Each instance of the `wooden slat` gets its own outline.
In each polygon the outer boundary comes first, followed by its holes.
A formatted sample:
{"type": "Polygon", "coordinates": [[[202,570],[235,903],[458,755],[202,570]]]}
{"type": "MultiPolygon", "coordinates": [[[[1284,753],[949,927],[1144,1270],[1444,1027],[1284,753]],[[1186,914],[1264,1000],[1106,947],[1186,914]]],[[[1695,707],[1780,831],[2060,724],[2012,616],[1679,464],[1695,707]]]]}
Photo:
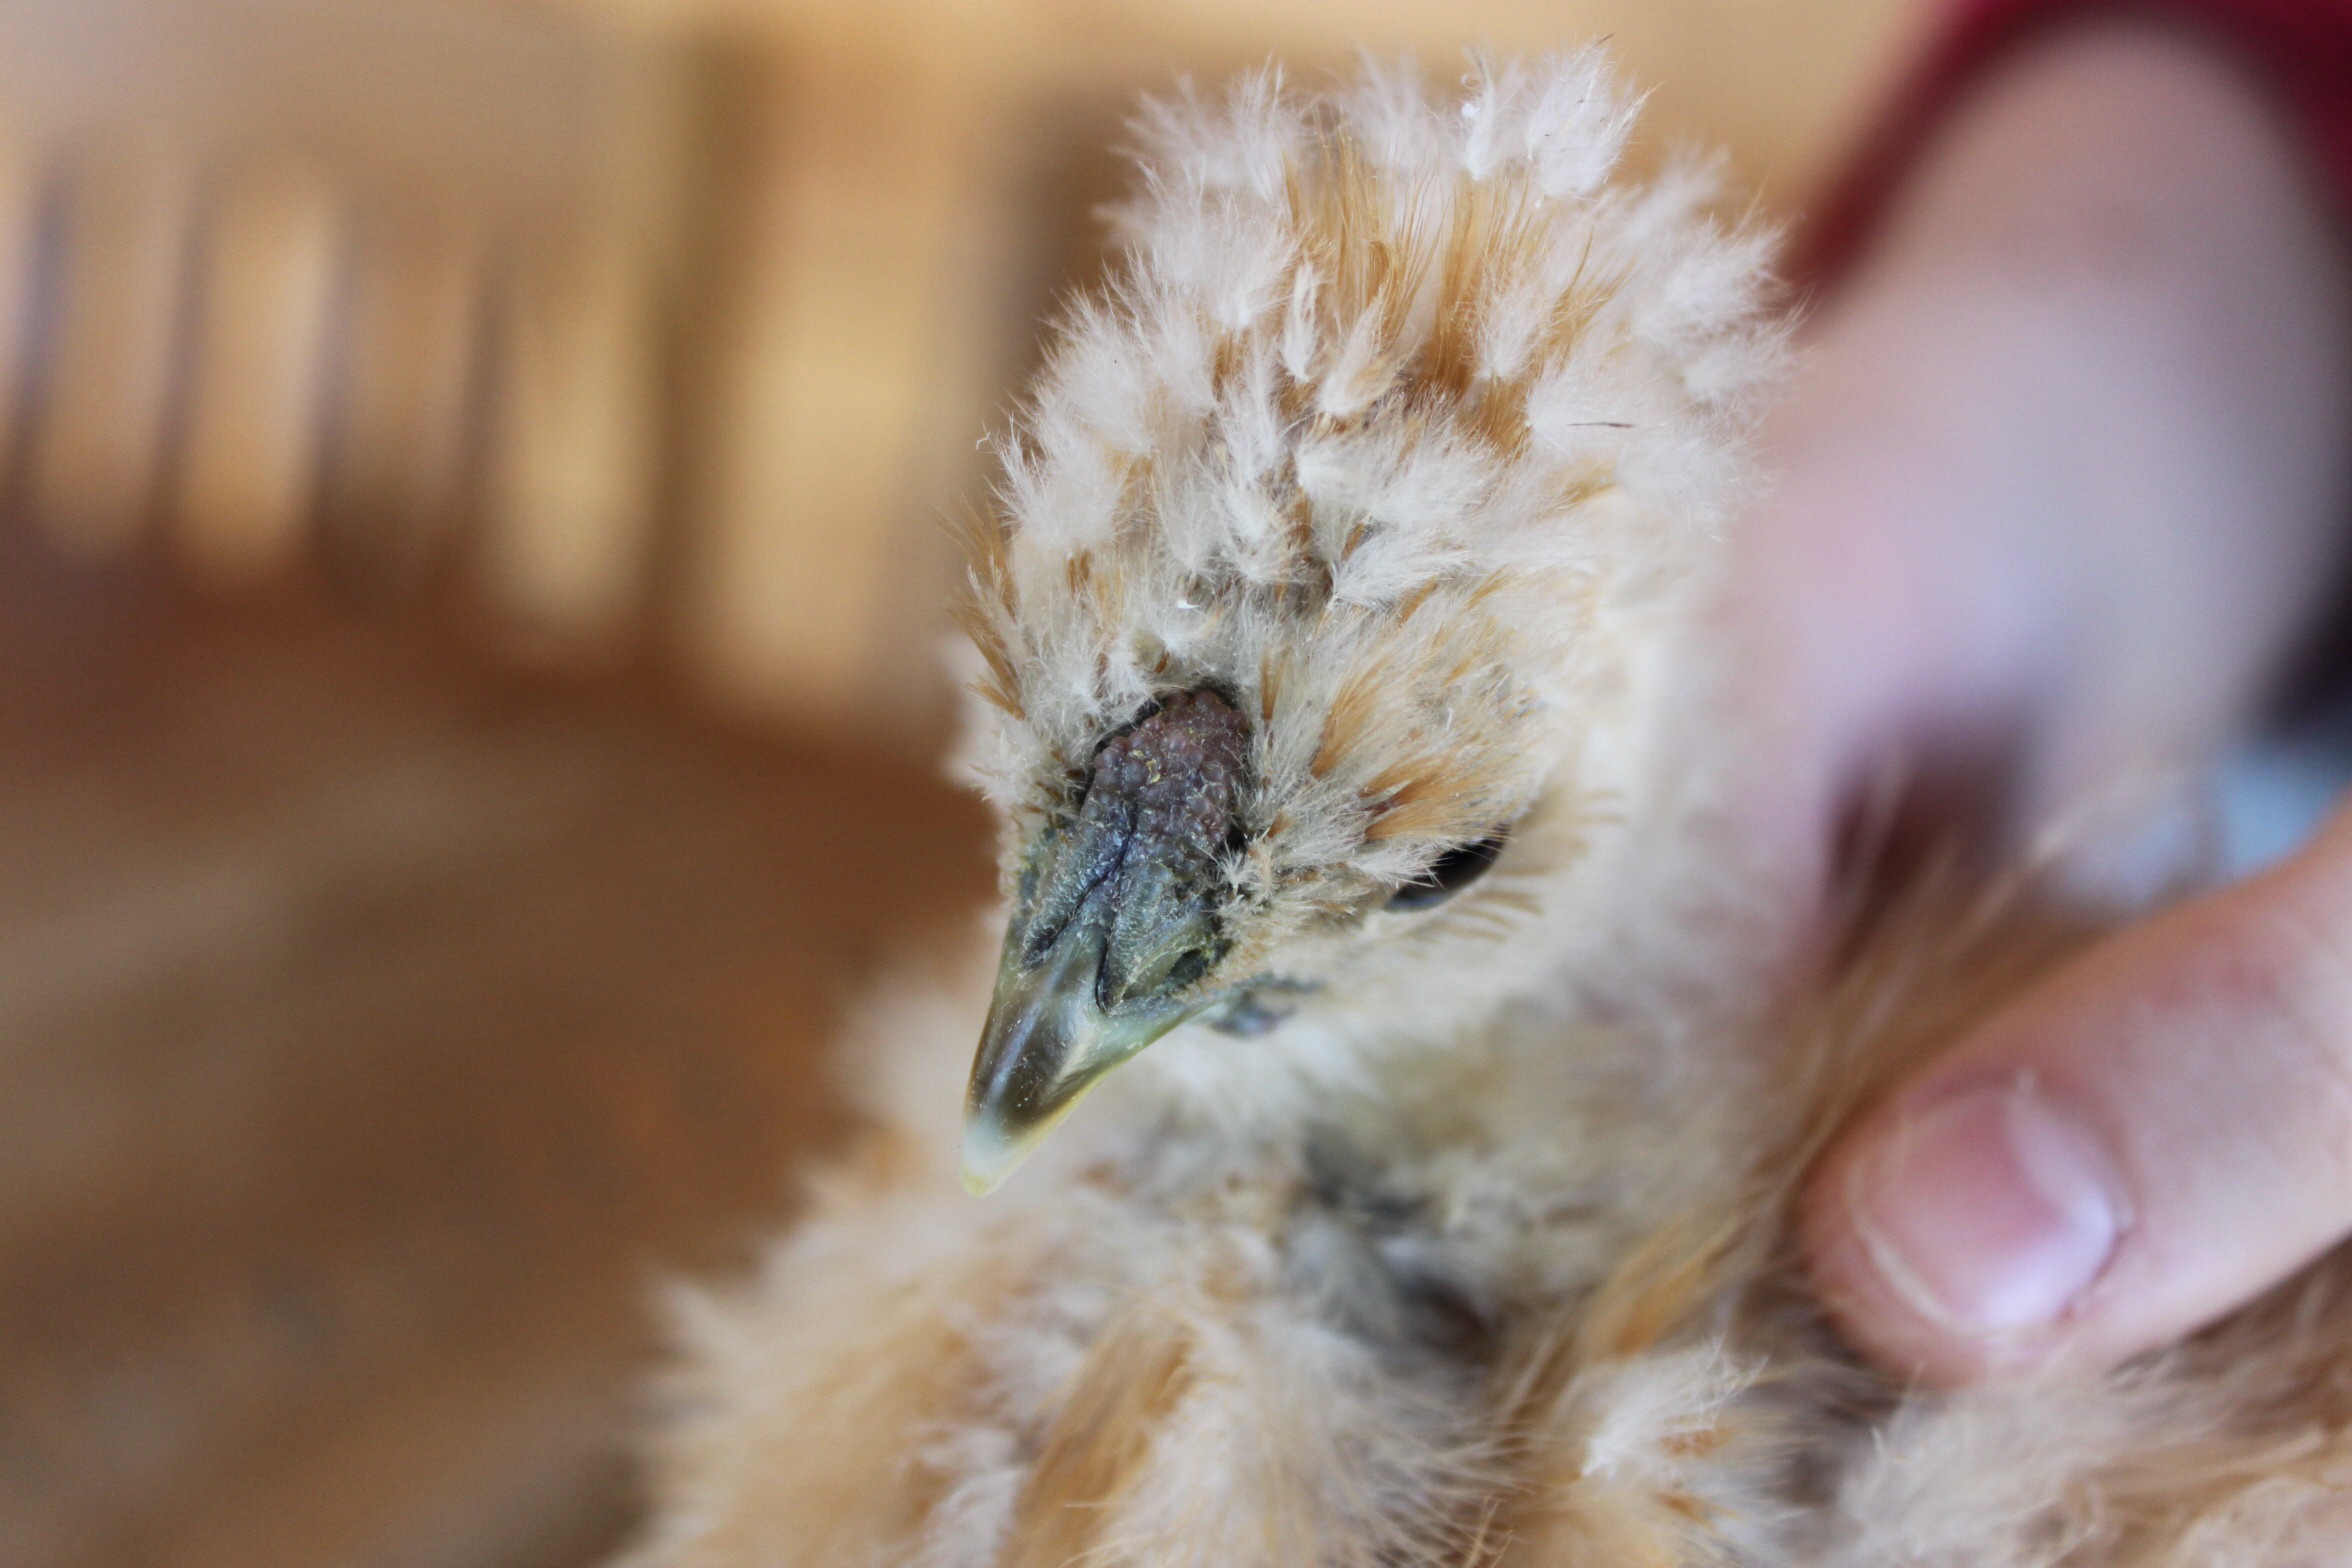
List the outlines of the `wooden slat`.
{"type": "Polygon", "coordinates": [[[467,219],[429,210],[374,213],[357,229],[338,381],[329,396],[334,415],[327,484],[334,550],[385,584],[404,585],[420,580],[446,548],[463,506],[468,431],[481,363],[485,236],[467,219]]]}
{"type": "MultiPolygon", "coordinates": [[[[807,36],[754,112],[758,126],[740,177],[748,210],[733,271],[744,283],[717,331],[727,346],[711,443],[687,629],[709,679],[740,704],[838,728],[885,733],[919,697],[880,678],[895,644],[935,640],[937,592],[906,602],[908,584],[943,587],[940,520],[981,475],[973,444],[1005,394],[1005,376],[1028,332],[995,245],[1011,200],[1001,102],[969,93],[946,48],[892,56],[845,24],[828,37],[807,36]]],[[[933,687],[927,664],[917,665],[916,693],[933,687]]]]}
{"type": "Polygon", "coordinates": [[[656,282],[642,250],[590,240],[577,258],[526,269],[512,283],[501,313],[497,370],[498,402],[489,422],[492,450],[484,565],[495,602],[533,646],[561,651],[611,645],[629,622],[645,582],[657,478],[660,395],[656,282]]]}
{"type": "Polygon", "coordinates": [[[303,162],[275,161],[239,170],[220,185],[203,232],[190,395],[173,491],[173,517],[187,558],[209,579],[247,583],[282,569],[299,553],[316,504],[343,214],[331,183],[321,170],[303,162]]]}
{"type": "Polygon", "coordinates": [[[0,129],[0,463],[15,451],[18,443],[22,392],[30,369],[25,360],[33,326],[33,302],[43,190],[43,171],[31,144],[0,129]]]}
{"type": "Polygon", "coordinates": [[[41,383],[30,465],[30,504],[38,521],[60,548],[77,557],[117,554],[131,543],[151,509],[175,368],[177,314],[184,287],[195,180],[184,156],[160,138],[95,146],[67,167],[56,347],[41,383]]]}

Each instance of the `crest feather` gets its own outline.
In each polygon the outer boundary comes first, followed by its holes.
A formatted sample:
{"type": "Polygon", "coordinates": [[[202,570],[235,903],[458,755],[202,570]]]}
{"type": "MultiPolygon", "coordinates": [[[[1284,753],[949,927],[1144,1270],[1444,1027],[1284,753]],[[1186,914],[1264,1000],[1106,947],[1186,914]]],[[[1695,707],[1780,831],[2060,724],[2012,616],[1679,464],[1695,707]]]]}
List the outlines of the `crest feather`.
{"type": "Polygon", "coordinates": [[[1279,837],[1269,861],[1298,883],[1303,908],[1410,879],[1448,846],[1520,811],[1596,712],[1592,697],[1624,650],[1609,621],[1683,558],[1741,494],[1747,405],[1780,359],[1781,329],[1760,312],[1768,235],[1714,220],[1709,170],[1681,164],[1643,187],[1611,182],[1637,109],[1596,50],[1531,64],[1476,64],[1458,94],[1434,94],[1412,70],[1376,67],[1324,96],[1301,95],[1272,69],[1245,77],[1214,100],[1190,92],[1142,112],[1137,192],[1114,218],[1123,253],[1109,285],[1067,312],[1038,387],[1004,446],[1004,482],[973,562],[984,699],[971,750],[984,786],[1016,813],[1165,691],[1210,685],[1261,717],[1252,826],[1279,837]]]}

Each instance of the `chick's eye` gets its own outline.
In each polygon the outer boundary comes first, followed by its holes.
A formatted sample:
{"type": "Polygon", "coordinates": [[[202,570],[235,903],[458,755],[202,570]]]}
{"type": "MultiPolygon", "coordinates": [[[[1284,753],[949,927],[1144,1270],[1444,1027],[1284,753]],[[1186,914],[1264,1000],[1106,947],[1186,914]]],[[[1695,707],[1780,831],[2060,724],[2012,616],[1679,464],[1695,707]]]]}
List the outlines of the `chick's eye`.
{"type": "Polygon", "coordinates": [[[1443,853],[1423,876],[1396,889],[1384,906],[1391,911],[1421,910],[1440,904],[1482,876],[1493,864],[1504,844],[1504,835],[1498,834],[1470,843],[1457,846],[1443,853]]]}

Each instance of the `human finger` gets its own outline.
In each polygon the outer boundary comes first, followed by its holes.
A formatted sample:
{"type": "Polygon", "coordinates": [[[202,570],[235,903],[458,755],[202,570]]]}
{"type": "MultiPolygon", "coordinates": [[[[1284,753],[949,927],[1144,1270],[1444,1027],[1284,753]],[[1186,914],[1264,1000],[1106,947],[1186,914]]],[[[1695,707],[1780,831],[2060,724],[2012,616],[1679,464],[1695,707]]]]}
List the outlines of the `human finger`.
{"type": "Polygon", "coordinates": [[[2045,1367],[2107,1365],[2196,1330],[2304,1265],[2352,1230],[2352,810],[2341,810],[2309,848],[2269,873],[2174,909],[2111,939],[1991,1020],[1863,1116],[1815,1171],[1803,1205],[1803,1233],[1819,1287],[1845,1332],[1879,1361],[1943,1385],[2045,1367]]]}

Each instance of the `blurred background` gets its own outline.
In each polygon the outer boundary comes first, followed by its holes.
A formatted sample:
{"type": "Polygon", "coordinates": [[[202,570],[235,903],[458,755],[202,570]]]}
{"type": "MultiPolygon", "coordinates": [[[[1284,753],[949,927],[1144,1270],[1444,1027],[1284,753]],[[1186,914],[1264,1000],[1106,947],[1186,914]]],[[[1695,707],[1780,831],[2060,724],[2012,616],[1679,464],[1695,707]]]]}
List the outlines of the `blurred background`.
{"type": "Polygon", "coordinates": [[[789,1212],[793,1171],[843,1135],[824,1048],[847,996],[890,955],[964,937],[990,884],[982,816],[938,778],[949,696],[935,668],[956,571],[939,522],[985,493],[977,440],[1008,408],[1055,295],[1102,265],[1091,211],[1118,188],[1113,147],[1134,94],[1281,57],[1312,73],[1365,46],[1449,71],[1464,42],[1531,51],[1606,36],[1653,97],[1644,146],[1720,142],[1769,208],[1794,216],[1929,18],[1914,0],[0,0],[0,1562],[19,1568],[335,1565],[536,1568],[592,1563],[627,1530],[632,1500],[622,1447],[654,1349],[649,1303],[666,1274],[727,1268],[789,1212]]]}

